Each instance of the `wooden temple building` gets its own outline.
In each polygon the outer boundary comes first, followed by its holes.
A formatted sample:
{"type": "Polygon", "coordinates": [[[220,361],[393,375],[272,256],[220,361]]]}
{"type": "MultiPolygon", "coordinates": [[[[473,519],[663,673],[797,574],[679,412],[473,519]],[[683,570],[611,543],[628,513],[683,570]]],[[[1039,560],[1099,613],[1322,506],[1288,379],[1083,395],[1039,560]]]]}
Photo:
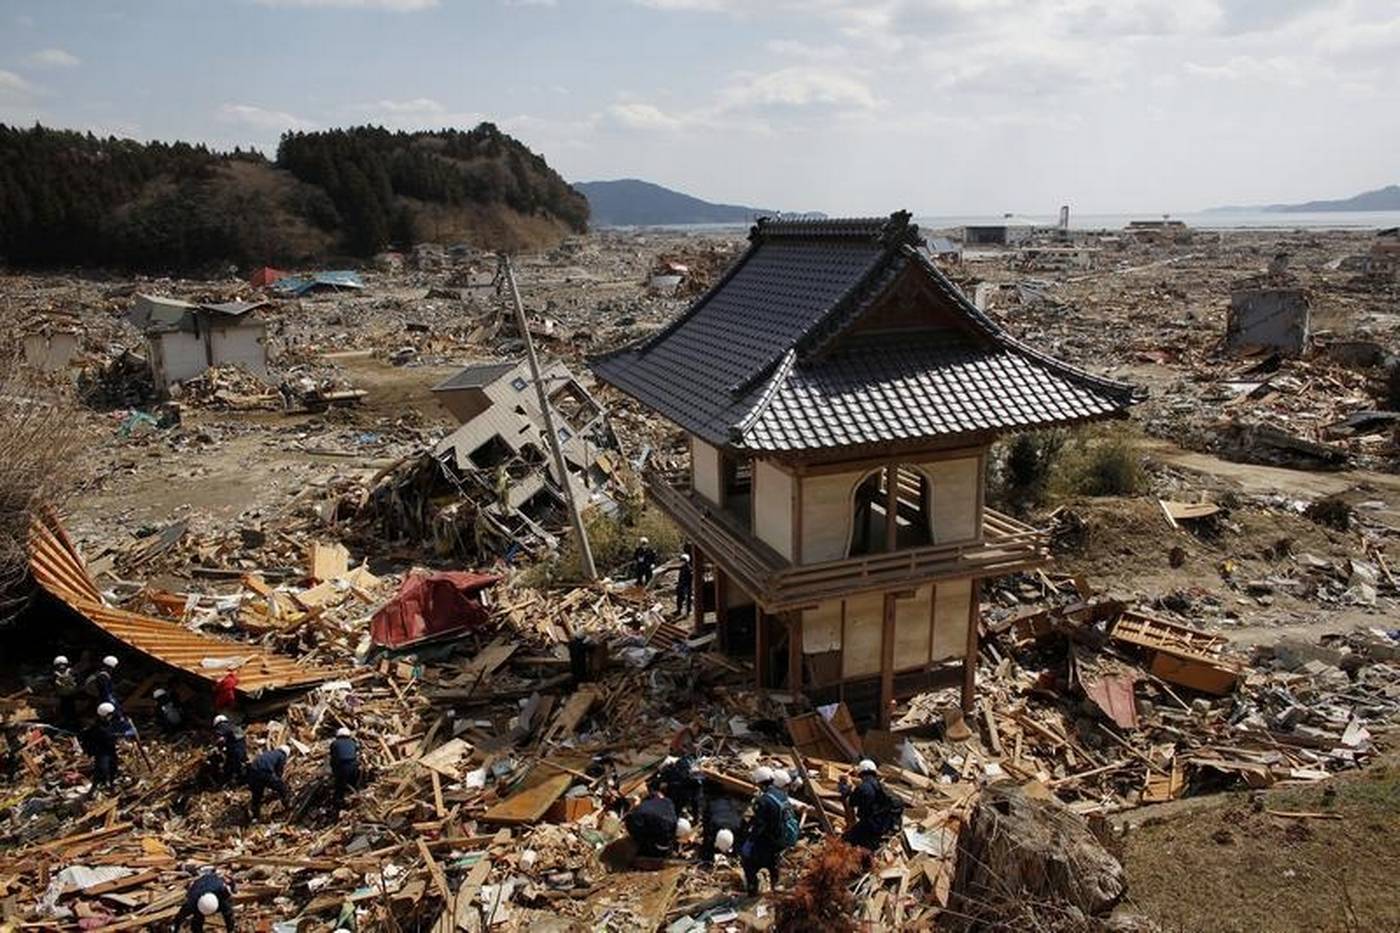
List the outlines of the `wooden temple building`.
{"type": "Polygon", "coordinates": [[[697,621],[713,610],[723,649],[753,656],[759,687],[805,693],[815,704],[843,700],[886,725],[897,698],[960,684],[964,709],[974,702],[980,579],[1038,567],[1048,560],[1047,535],[984,505],[988,447],[1003,433],[1121,416],[1138,397],[1136,388],[1065,364],[1015,339],[978,309],[929,261],[907,212],[886,218],[807,221],[761,220],[751,230],[749,247],[713,287],[659,333],[592,361],[596,375],[683,429],[690,443],[687,469],[645,474],[647,493],[693,542],[697,621]]]}

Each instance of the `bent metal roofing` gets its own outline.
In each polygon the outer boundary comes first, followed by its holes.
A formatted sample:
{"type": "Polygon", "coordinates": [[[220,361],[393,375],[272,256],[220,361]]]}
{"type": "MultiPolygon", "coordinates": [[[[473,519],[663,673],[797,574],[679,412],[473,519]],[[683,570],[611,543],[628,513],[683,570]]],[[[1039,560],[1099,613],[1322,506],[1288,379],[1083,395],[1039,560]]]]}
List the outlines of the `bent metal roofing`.
{"type": "Polygon", "coordinates": [[[977,308],[920,252],[918,230],[903,211],[888,218],[810,221],[760,220],[750,233],[750,247],[722,279],[676,320],[650,338],[591,361],[598,376],[709,443],[754,451],[797,452],[896,442],[914,443],[965,435],[1067,423],[1117,415],[1141,397],[1134,386],[1099,377],[1052,358],[1016,340],[977,308]],[[851,328],[901,276],[912,270],[928,286],[942,309],[950,309],[961,326],[890,334],[851,334],[851,328]]]}

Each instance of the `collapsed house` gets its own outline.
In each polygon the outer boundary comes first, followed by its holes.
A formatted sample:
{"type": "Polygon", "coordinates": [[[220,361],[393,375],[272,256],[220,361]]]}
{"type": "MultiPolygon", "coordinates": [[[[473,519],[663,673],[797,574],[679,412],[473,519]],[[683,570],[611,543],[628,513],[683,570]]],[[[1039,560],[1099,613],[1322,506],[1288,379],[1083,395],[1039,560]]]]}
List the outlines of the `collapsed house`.
{"type": "Polygon", "coordinates": [[[306,275],[291,275],[281,274],[267,285],[271,290],[282,296],[299,298],[316,292],[327,291],[339,292],[345,290],[357,291],[365,289],[364,282],[358,273],[352,270],[331,270],[314,272],[306,275]]]}
{"type": "Polygon", "coordinates": [[[1033,220],[1026,218],[1019,218],[1007,213],[1001,223],[963,226],[963,247],[978,246],[1015,246],[1032,239],[1037,226],[1033,220]]]}
{"type": "Polygon", "coordinates": [[[25,364],[48,373],[65,369],[78,354],[82,338],[74,325],[44,320],[29,328],[22,337],[22,347],[25,364]]]}
{"type": "Polygon", "coordinates": [[[197,376],[210,368],[228,365],[239,366],[255,376],[266,378],[267,371],[266,325],[256,312],[268,303],[234,301],[217,304],[197,304],[169,297],[140,294],[128,315],[128,321],[144,333],[155,389],[161,395],[168,394],[171,385],[197,376]]]}
{"type": "Polygon", "coordinates": [[[976,308],[928,259],[907,212],[889,218],[803,222],[762,220],[752,229],[749,249],[725,278],[655,336],[594,360],[597,375],[680,427],[689,439],[689,469],[645,474],[647,492],[694,544],[697,622],[712,605],[721,647],[753,656],[758,686],[805,693],[816,703],[844,701],[860,716],[887,725],[895,698],[961,684],[964,708],[973,704],[981,579],[1040,566],[1049,554],[1045,534],[984,506],[985,465],[990,444],[1000,433],[1119,416],[1138,399],[1136,388],[1078,370],[1017,341],[976,308]],[[712,592],[704,585],[706,563],[714,563],[712,592]]]}
{"type": "Polygon", "coordinates": [[[1400,227],[1379,230],[1369,252],[1365,258],[1364,273],[1367,277],[1383,280],[1394,280],[1400,277],[1400,227]]]}

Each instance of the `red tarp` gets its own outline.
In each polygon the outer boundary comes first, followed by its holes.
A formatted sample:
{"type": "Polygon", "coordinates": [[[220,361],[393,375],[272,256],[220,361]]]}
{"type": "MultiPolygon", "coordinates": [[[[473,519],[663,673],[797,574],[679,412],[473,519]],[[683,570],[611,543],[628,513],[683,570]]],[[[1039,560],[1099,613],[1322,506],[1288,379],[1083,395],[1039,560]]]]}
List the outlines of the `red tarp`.
{"type": "Polygon", "coordinates": [[[395,597],[375,614],[371,622],[371,634],[374,644],[395,647],[411,642],[477,626],[488,620],[489,612],[479,599],[479,591],[500,581],[499,575],[468,572],[438,572],[414,571],[406,577],[395,597]]]}
{"type": "Polygon", "coordinates": [[[255,271],[249,279],[250,284],[255,287],[260,287],[268,285],[282,278],[286,277],[289,273],[270,267],[262,267],[255,271]]]}

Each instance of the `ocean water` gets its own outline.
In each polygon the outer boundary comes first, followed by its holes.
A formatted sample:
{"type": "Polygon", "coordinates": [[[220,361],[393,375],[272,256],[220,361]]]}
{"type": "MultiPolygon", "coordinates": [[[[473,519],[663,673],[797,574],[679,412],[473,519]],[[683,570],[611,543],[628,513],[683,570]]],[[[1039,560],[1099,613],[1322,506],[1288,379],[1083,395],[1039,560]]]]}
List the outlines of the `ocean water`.
{"type": "MultiPolygon", "coordinates": [[[[1278,213],[1258,211],[1224,212],[1207,211],[1169,214],[1170,219],[1179,220],[1196,229],[1229,230],[1233,229],[1288,230],[1296,229],[1367,230],[1400,226],[1400,211],[1278,213]]],[[[1071,208],[1070,228],[1084,230],[1120,230],[1133,220],[1160,220],[1164,214],[1141,213],[1131,214],[1092,214],[1076,215],[1071,208]]],[[[935,215],[915,217],[922,229],[933,230],[973,225],[994,225],[1004,222],[1000,215],[982,215],[944,216],[935,215]]],[[[1058,224],[1058,213],[1050,215],[1020,214],[1015,216],[1049,226],[1058,224]]]]}

